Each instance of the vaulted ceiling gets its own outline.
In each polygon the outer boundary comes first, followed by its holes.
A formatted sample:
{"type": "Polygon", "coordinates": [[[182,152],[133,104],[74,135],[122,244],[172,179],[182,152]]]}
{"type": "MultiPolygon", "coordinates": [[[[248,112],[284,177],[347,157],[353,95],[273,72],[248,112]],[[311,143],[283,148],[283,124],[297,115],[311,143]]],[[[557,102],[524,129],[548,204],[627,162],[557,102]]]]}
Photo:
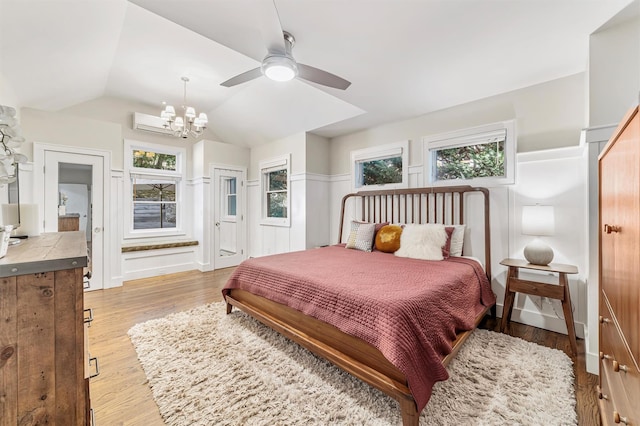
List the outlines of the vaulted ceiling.
{"type": "Polygon", "coordinates": [[[0,0],[0,72],[18,99],[19,106],[56,111],[106,95],[160,107],[162,101],[182,105],[182,75],[190,78],[187,103],[209,114],[211,129],[226,142],[252,146],[307,130],[330,137],[416,116],[587,70],[589,35],[632,1],[623,0],[274,0],[231,0],[0,0]],[[219,83],[259,65],[267,51],[259,25],[265,9],[256,2],[274,6],[283,27],[297,38],[293,53],[297,61],[329,71],[353,82],[345,92],[298,80],[277,84],[263,77],[229,89],[219,83]]]}

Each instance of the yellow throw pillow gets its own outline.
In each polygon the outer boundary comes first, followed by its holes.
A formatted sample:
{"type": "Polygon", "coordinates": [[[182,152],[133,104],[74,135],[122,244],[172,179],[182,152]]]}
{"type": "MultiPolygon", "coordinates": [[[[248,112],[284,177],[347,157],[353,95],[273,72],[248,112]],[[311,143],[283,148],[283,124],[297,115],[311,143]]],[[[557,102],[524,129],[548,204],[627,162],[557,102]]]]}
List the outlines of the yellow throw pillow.
{"type": "Polygon", "coordinates": [[[393,253],[400,248],[400,242],[402,231],[402,227],[397,225],[385,225],[377,232],[375,240],[375,246],[377,250],[388,253],[393,253]]]}

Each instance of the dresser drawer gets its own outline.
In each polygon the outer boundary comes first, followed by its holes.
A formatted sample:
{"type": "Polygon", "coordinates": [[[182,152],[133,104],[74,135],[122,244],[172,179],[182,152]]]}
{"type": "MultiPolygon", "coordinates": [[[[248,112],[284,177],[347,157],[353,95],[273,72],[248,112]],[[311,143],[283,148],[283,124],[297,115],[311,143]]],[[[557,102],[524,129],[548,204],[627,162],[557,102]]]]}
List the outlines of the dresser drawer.
{"type": "Polygon", "coordinates": [[[606,315],[600,321],[601,333],[600,351],[601,365],[601,374],[605,377],[601,378],[601,387],[605,389],[602,383],[606,382],[608,389],[608,394],[612,399],[614,408],[621,416],[626,418],[628,424],[640,425],[640,408],[637,403],[640,399],[640,373],[635,365],[630,353],[627,349],[624,340],[615,324],[615,318],[606,316],[611,311],[603,310],[606,315]]]}
{"type": "Polygon", "coordinates": [[[638,409],[629,402],[633,401],[627,393],[625,388],[621,381],[620,375],[613,371],[610,363],[602,359],[600,371],[601,376],[600,379],[602,390],[602,397],[599,401],[602,424],[607,425],[622,424],[640,426],[640,419],[638,416],[638,409]]]}

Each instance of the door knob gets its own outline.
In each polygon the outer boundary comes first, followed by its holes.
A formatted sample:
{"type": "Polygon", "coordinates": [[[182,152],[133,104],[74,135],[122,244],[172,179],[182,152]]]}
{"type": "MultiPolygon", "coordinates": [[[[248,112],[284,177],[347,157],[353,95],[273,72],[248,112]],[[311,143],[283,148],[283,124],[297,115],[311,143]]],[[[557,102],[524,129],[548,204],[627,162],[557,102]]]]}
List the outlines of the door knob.
{"type": "Polygon", "coordinates": [[[215,222],[215,226],[218,227],[220,227],[220,222],[215,222]]]}

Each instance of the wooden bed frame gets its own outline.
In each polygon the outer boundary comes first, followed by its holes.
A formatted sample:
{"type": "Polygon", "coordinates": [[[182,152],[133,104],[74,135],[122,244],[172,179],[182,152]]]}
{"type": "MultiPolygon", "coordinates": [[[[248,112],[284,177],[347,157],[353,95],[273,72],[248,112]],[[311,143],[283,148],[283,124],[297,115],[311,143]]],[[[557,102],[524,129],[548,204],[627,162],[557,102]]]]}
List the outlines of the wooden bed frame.
{"type": "MultiPolygon", "coordinates": [[[[387,360],[379,350],[360,339],[344,333],[335,327],[286,306],[239,289],[233,289],[226,298],[228,314],[235,306],[290,339],[395,399],[399,402],[403,426],[418,426],[420,414],[404,374],[387,360]]],[[[487,276],[491,281],[489,206],[489,191],[485,188],[458,186],[454,187],[443,187],[370,191],[363,191],[346,195],[342,200],[340,228],[338,241],[342,240],[343,226],[347,207],[353,208],[353,216],[369,222],[463,224],[464,220],[464,203],[466,194],[479,192],[483,195],[484,243],[484,263],[487,276]]],[[[456,354],[472,331],[466,331],[457,335],[452,343],[453,351],[442,360],[445,367],[456,354]]],[[[487,306],[475,320],[475,329],[491,308],[487,306]]]]}

